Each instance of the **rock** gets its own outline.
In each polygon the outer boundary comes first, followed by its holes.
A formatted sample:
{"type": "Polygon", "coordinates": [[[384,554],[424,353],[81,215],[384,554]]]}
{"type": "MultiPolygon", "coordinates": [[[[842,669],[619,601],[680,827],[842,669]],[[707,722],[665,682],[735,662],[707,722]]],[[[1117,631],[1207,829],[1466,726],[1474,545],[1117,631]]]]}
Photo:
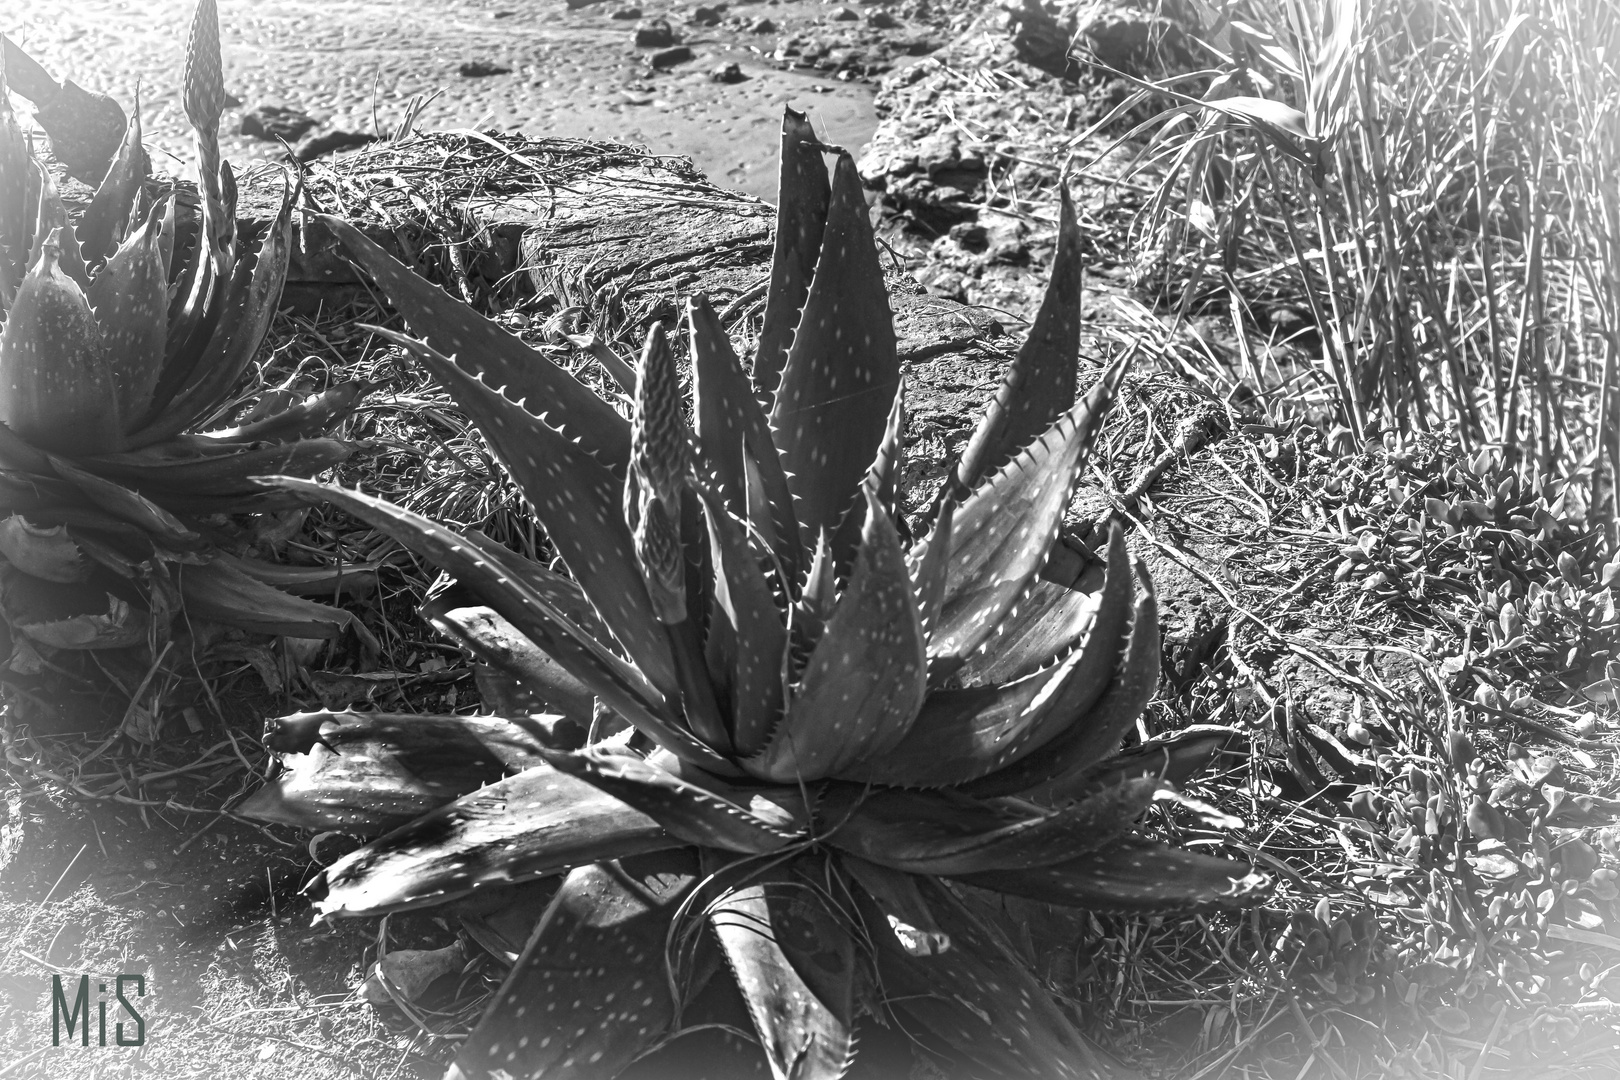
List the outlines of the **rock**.
{"type": "Polygon", "coordinates": [[[512,68],[494,62],[483,60],[462,61],[457,70],[459,75],[466,78],[479,78],[510,73],[512,68]]]}
{"type": "Polygon", "coordinates": [[[866,21],[869,26],[875,29],[893,29],[900,25],[897,19],[885,9],[877,9],[867,15],[866,21]]]}
{"type": "Polygon", "coordinates": [[[712,70],[709,77],[711,81],[718,83],[731,84],[743,81],[746,77],[737,63],[727,63],[718,66],[712,70]]]}
{"type": "Polygon", "coordinates": [[[1080,74],[1080,65],[1069,56],[1071,34],[1036,0],[1024,0],[1021,7],[1008,7],[1006,16],[1014,47],[1019,59],[1049,74],[1073,78],[1080,74]]]}
{"type": "Polygon", "coordinates": [[[711,7],[699,6],[692,9],[688,16],[687,21],[692,24],[704,26],[715,26],[721,21],[721,12],[711,7]]]}
{"type": "Polygon", "coordinates": [[[301,163],[308,162],[327,155],[369,144],[378,140],[375,135],[368,133],[337,129],[307,135],[294,149],[294,158],[301,163]]]}
{"type": "Polygon", "coordinates": [[[120,145],[128,123],[123,109],[111,97],[83,89],[70,80],[59,83],[40,65],[6,36],[0,35],[9,89],[34,103],[36,120],[50,138],[52,153],[74,178],[93,185],[100,182],[120,145]]]}
{"type": "Polygon", "coordinates": [[[665,48],[675,44],[676,36],[673,29],[667,19],[653,18],[638,23],[634,31],[634,42],[637,48],[665,48]]]}
{"type": "Polygon", "coordinates": [[[660,50],[649,57],[649,64],[656,69],[664,69],[693,60],[693,52],[688,46],[680,45],[660,50]]]}
{"type": "Polygon", "coordinates": [[[565,0],[569,10],[577,10],[598,2],[596,0],[565,0]]]}
{"type": "Polygon", "coordinates": [[[246,136],[270,141],[279,140],[295,142],[318,124],[316,119],[297,109],[282,105],[270,104],[261,104],[245,112],[240,120],[240,133],[246,136]]]}
{"type": "Polygon", "coordinates": [[[631,7],[617,9],[612,12],[609,17],[614,20],[635,20],[642,18],[642,13],[641,8],[631,7]]]}
{"type": "Polygon", "coordinates": [[[1155,58],[1154,53],[1160,54],[1159,59],[1171,59],[1173,66],[1191,62],[1191,53],[1184,33],[1176,23],[1166,17],[1125,5],[1095,7],[1075,25],[1073,40],[1079,49],[1102,63],[1128,74],[1144,77],[1160,74],[1165,66],[1155,58]]]}
{"type": "Polygon", "coordinates": [[[775,33],[778,28],[776,23],[769,18],[760,18],[749,27],[750,32],[758,34],[764,34],[775,33]]]}
{"type": "Polygon", "coordinates": [[[830,21],[842,22],[859,20],[860,16],[854,9],[847,7],[839,7],[829,14],[830,21]]]}

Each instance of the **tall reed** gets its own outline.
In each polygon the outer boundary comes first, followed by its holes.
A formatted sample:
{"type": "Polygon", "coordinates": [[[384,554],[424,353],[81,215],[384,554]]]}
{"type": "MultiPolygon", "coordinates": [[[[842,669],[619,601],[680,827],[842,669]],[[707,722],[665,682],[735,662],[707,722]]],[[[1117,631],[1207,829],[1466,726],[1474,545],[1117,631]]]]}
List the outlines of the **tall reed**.
{"type": "Polygon", "coordinates": [[[1238,356],[1225,370],[1202,375],[1257,391],[1282,413],[1320,406],[1358,440],[1381,431],[1432,431],[1454,425],[1465,448],[1498,447],[1508,462],[1562,477],[1586,476],[1612,515],[1614,465],[1620,454],[1616,375],[1620,329],[1620,8],[1598,0],[1190,0],[1209,68],[1141,89],[1103,123],[1157,93],[1177,103],[1115,145],[1138,145],[1138,166],[1160,171],[1160,184],[1138,226],[1178,300],[1177,316],[1215,304],[1232,313],[1238,356]],[[1292,373],[1264,339],[1265,307],[1278,303],[1310,313],[1310,370],[1292,373]],[[1144,150],[1133,137],[1152,134],[1144,150]]]}

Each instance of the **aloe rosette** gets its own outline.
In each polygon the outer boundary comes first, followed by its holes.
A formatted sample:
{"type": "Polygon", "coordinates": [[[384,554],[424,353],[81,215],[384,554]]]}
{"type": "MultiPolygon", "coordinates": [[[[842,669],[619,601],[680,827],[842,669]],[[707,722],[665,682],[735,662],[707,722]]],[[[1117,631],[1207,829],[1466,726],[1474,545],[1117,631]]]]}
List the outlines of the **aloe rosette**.
{"type": "Polygon", "coordinates": [[[250,368],[279,300],[290,256],[293,191],[285,189],[279,212],[255,244],[236,230],[236,181],[218,151],[217,128],[224,100],[215,2],[203,0],[196,9],[187,50],[185,107],[196,134],[199,162],[197,196],[151,182],[136,107],[119,152],[83,213],[72,220],[50,169],[33,155],[11,105],[0,64],[0,535],[0,607],[10,628],[48,647],[91,648],[138,644],[163,631],[159,615],[184,603],[191,614],[265,632],[334,637],[353,620],[337,610],[289,595],[266,581],[331,593],[329,575],[297,572],[226,555],[207,538],[221,534],[216,516],[286,508],[293,500],[267,493],[248,478],[271,473],[314,475],[351,457],[355,444],[323,436],[350,413],[366,387],[350,382],[247,425],[203,431],[250,368]]]}
{"type": "Polygon", "coordinates": [[[1123,376],[1116,366],[1078,396],[1079,234],[1067,200],[1052,285],[1030,335],[965,453],[926,537],[905,547],[895,521],[904,411],[894,326],[856,169],[841,151],[830,174],[807,121],[786,115],[778,228],[763,326],[750,372],[702,296],[688,305],[692,401],[687,403],[665,330],[652,328],[635,374],[633,418],[625,420],[562,369],[409,271],[342,221],[326,221],[421,338],[392,335],[447,387],[525,492],[570,576],[355,490],[281,477],[278,487],[335,503],[406,545],[455,580],[425,605],[427,618],[481,659],[490,717],[311,712],[270,722],[267,740],[286,770],[242,809],[267,820],[376,836],[323,872],[323,916],[365,916],[449,903],[472,935],[513,966],[451,1070],[455,1077],[681,1076],[671,1056],[702,1043],[730,999],[775,1078],[837,1078],[853,1066],[858,1028],[900,1030],[985,1077],[1120,1075],[965,898],[977,889],[1098,910],[1145,911],[1255,901],[1270,884],[1248,866],[1151,841],[1134,824],[1155,801],[1176,800],[1223,821],[1174,788],[1219,751],[1231,732],[1205,727],[1118,751],[1158,683],[1160,641],[1152,582],[1131,566],[1116,532],[1102,570],[1069,582],[1048,563],[1089,443],[1123,376]],[[543,908],[531,907],[537,880],[563,875],[543,908]]]}

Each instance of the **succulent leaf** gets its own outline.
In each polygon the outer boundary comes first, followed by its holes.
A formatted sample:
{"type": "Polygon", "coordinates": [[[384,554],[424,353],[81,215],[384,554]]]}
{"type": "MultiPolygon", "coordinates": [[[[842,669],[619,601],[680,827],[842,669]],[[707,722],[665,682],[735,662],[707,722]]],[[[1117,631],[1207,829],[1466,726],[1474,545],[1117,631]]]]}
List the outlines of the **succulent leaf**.
{"type": "Polygon", "coordinates": [[[322,435],[349,416],[362,399],[381,384],[363,380],[349,380],[335,385],[281,411],[244,425],[207,432],[203,437],[226,444],[250,444],[260,442],[285,442],[322,435]]]}
{"type": "Polygon", "coordinates": [[[17,290],[0,335],[0,419],[22,439],[40,448],[67,453],[94,453],[114,446],[119,428],[115,383],[99,341],[94,315],[83,291],[58,265],[59,248],[54,234],[17,290]]]}
{"type": "Polygon", "coordinates": [[[484,603],[502,615],[585,684],[613,710],[661,746],[718,774],[736,773],[726,761],[674,722],[642,675],[591,634],[581,629],[542,594],[483,552],[479,545],[425,518],[362,493],[287,477],[267,480],[278,487],[331,501],[447,571],[484,603]]]}
{"type": "MultiPolygon", "coordinates": [[[[823,529],[836,533],[869,466],[876,458],[899,385],[899,368],[893,322],[858,173],[849,154],[840,154],[835,168],[822,249],[772,406],[770,421],[796,503],[802,541],[808,547],[823,529]]],[[[847,553],[834,552],[839,564],[847,564],[847,553]]]]}
{"type": "Polygon", "coordinates": [[[148,614],[109,592],[96,581],[70,584],[35,578],[12,567],[0,563],[0,609],[10,627],[34,641],[60,649],[122,648],[146,642],[150,624],[148,614]]]}
{"type": "Polygon", "coordinates": [[[123,419],[145,415],[165,360],[167,331],[168,283],[161,247],[161,205],[154,204],[143,225],[113,252],[89,286],[87,297],[95,316],[101,343],[117,389],[118,416],[123,419]]]}
{"type": "Polygon", "coordinates": [[[689,302],[695,416],[702,458],[714,476],[727,510],[753,523],[773,541],[768,545],[795,586],[803,557],[790,489],[765,414],[754,395],[724,330],[704,296],[699,295],[689,302]],[[758,493],[751,499],[750,488],[758,493]]]}
{"type": "Polygon", "coordinates": [[[297,638],[335,638],[351,627],[364,636],[370,635],[350,612],[297,597],[265,584],[224,560],[212,559],[199,565],[183,567],[179,575],[180,592],[191,615],[260,633],[297,638]]]}
{"type": "Polygon", "coordinates": [[[892,749],[903,737],[916,716],[927,689],[921,625],[900,542],[892,520],[869,488],[861,487],[867,502],[867,520],[850,581],[836,604],[788,702],[784,718],[758,756],[743,763],[755,775],[778,782],[818,779],[892,749]]]}
{"type": "Polygon", "coordinates": [[[566,877],[485,1015],[463,1045],[445,1080],[536,1080],[594,1080],[615,1076],[662,1036],[675,1016],[675,1005],[663,972],[667,943],[681,905],[698,881],[698,861],[692,853],[680,850],[578,867],[566,877]]]}
{"type": "Polygon", "coordinates": [[[681,842],[648,817],[588,783],[541,764],[463,796],[337,860],[325,872],[326,896],[315,904],[324,917],[369,916],[446,902],[493,884],[514,884],[553,874],[588,861],[610,859],[679,846],[681,842]]]}
{"type": "Polygon", "coordinates": [[[23,572],[46,581],[70,584],[88,581],[89,571],[79,547],[70,536],[65,526],[40,527],[30,522],[20,514],[12,514],[0,521],[0,557],[23,572]]]}
{"type": "Polygon", "coordinates": [[[829,843],[870,861],[917,874],[947,875],[1033,867],[1068,861],[1101,846],[1127,830],[1152,802],[1160,785],[1156,778],[1138,778],[1097,793],[1079,803],[1052,811],[1025,803],[985,803],[941,794],[882,789],[863,799],[829,838],[829,843]]]}
{"type": "Polygon", "coordinates": [[[928,695],[906,736],[887,753],[858,763],[839,772],[840,779],[922,788],[959,785],[991,773],[1036,750],[1068,726],[1075,713],[1058,708],[1077,682],[1084,655],[1077,650],[1059,664],[1005,684],[936,690],[928,695]]]}
{"type": "Polygon", "coordinates": [[[714,588],[715,603],[710,616],[710,636],[724,629],[729,646],[725,653],[724,684],[729,687],[732,720],[731,741],[736,755],[747,756],[757,753],[782,715],[787,632],[770,588],[740,526],[727,512],[718,495],[699,487],[709,531],[711,561],[715,569],[714,588]]]}
{"type": "Polygon", "coordinates": [[[780,829],[728,799],[678,777],[656,765],[629,754],[587,749],[572,753],[548,752],[544,756],[555,768],[600,788],[655,820],[681,840],[701,846],[746,854],[766,854],[804,837],[802,832],[780,829]]]}
{"type": "MultiPolygon", "coordinates": [[[[513,679],[528,694],[542,702],[545,709],[559,713],[587,730],[592,718],[595,696],[587,686],[520,632],[507,620],[487,606],[433,600],[422,606],[423,617],[441,633],[472,653],[482,661],[513,679]]],[[[503,708],[495,707],[494,711],[504,714],[503,708]]],[[[485,700],[486,709],[495,704],[485,700]]]]}
{"type": "Polygon", "coordinates": [[[96,507],[121,520],[139,527],[167,546],[183,550],[199,547],[201,537],[163,507],[122,485],[74,465],[66,459],[51,454],[47,458],[47,469],[74,486],[96,507]]]}
{"type": "MultiPolygon", "coordinates": [[[[1041,577],[1031,582],[1028,593],[1003,620],[992,641],[969,658],[957,675],[966,686],[989,685],[1016,680],[1036,671],[1053,657],[1065,655],[1087,638],[1100,608],[1098,592],[1103,583],[1102,567],[1090,567],[1074,587],[1056,584],[1041,577]]],[[[1120,610],[1129,611],[1128,592],[1120,610]]]]}
{"type": "MultiPolygon", "coordinates": [[[[909,541],[909,534],[896,499],[896,482],[903,463],[903,446],[902,437],[907,418],[903,380],[898,386],[876,456],[868,468],[863,483],[875,496],[896,525],[904,543],[909,541]]],[[[845,515],[833,543],[833,551],[853,555],[859,545],[864,516],[858,501],[845,515]]],[[[840,573],[847,572],[847,564],[839,563],[840,573]]]]}
{"type": "Polygon", "coordinates": [[[1071,784],[1081,783],[1087,769],[1115,752],[1157,690],[1160,670],[1160,635],[1155,592],[1144,568],[1141,573],[1144,593],[1137,603],[1131,630],[1120,668],[1096,702],[1084,711],[1071,704],[1067,713],[1073,718],[1062,732],[1045,743],[1041,753],[1028,756],[963,788],[979,796],[1018,794],[1037,800],[1063,801],[1071,784]]]}
{"type": "Polygon", "coordinates": [[[1027,589],[1047,557],[1071,497],[1090,440],[1112,400],[1125,368],[1116,364],[1044,434],[971,495],[956,511],[944,598],[939,622],[928,644],[932,676],[949,675],[988,639],[1027,589]]]}
{"type": "Polygon", "coordinates": [[[1107,1059],[1089,1045],[1048,993],[1012,954],[995,930],[970,913],[944,885],[927,878],[912,878],[934,924],[952,947],[920,956],[906,949],[895,932],[884,932],[878,918],[870,918],[879,976],[889,1003],[905,1025],[928,1046],[951,1050],[989,1076],[1038,1080],[1129,1080],[1137,1074],[1107,1059]]]}
{"type": "MultiPolygon", "coordinates": [[[[22,270],[38,261],[44,245],[54,234],[58,249],[58,265],[83,288],[89,288],[90,276],[84,263],[75,231],[51,170],[35,158],[27,164],[39,186],[38,209],[33,229],[32,248],[19,241],[16,281],[20,282],[22,270]],[[27,256],[26,264],[20,261],[23,254],[27,256]]],[[[0,314],[4,313],[5,303],[0,301],[0,314]]],[[[0,278],[4,278],[4,271],[0,271],[0,278]]]]}
{"type": "Polygon", "coordinates": [[[456,362],[423,343],[380,330],[419,357],[473,419],[528,498],[553,545],[602,618],[643,673],[664,694],[676,693],[677,681],[670,646],[644,582],[631,535],[619,511],[619,486],[608,469],[544,420],[462,370],[456,362]]]}
{"type": "Polygon", "coordinates": [[[122,240],[143,186],[149,176],[149,161],[143,145],[138,96],[125,135],[110,167],[97,189],[77,228],[77,240],[85,264],[95,267],[112,254],[122,240]]]}
{"type": "Polygon", "coordinates": [[[807,116],[789,108],[784,110],[776,232],[765,313],[754,364],[753,382],[759,393],[768,399],[775,395],[802,314],[821,250],[828,217],[831,191],[821,149],[807,116]]]}
{"type": "Polygon", "coordinates": [[[440,353],[457,358],[456,363],[491,387],[503,387],[510,400],[532,402],[545,409],[555,427],[622,477],[630,450],[629,425],[611,406],[565,370],[459,300],[418,276],[344,220],[319,214],[315,218],[341,241],[347,254],[359,264],[402,315],[410,329],[440,353]]]}
{"type": "MultiPolygon", "coordinates": [[[[1055,665],[1003,682],[986,682],[958,689],[939,689],[929,695],[906,738],[888,754],[844,773],[844,778],[921,787],[967,784],[1042,750],[1089,713],[1110,687],[1126,647],[1132,580],[1124,544],[1116,526],[1103,587],[1094,604],[1095,613],[1086,642],[1055,665]]],[[[1013,779],[1001,784],[990,779],[983,794],[1012,794],[1022,790],[1013,779]]],[[[1014,653],[1029,641],[1027,637],[1012,643],[1014,653]]]]}
{"type": "Polygon", "coordinates": [[[774,1080],[838,1080],[847,1072],[854,1053],[853,1012],[854,946],[848,932],[808,890],[808,885],[783,874],[731,891],[711,906],[709,918],[747,1005],[774,1080]]]}
{"type": "Polygon", "coordinates": [[[1100,912],[1146,912],[1190,909],[1218,904],[1235,905],[1254,903],[1271,889],[1271,880],[1242,863],[1186,851],[1132,835],[1075,860],[1037,868],[997,870],[989,873],[957,875],[962,881],[1013,895],[1100,912]]]}
{"type": "Polygon", "coordinates": [[[100,475],[116,480],[161,502],[169,495],[188,495],[193,508],[214,499],[219,511],[229,511],[236,499],[264,490],[253,481],[255,477],[279,474],[306,476],[320,473],[349,459],[356,451],[355,444],[335,439],[312,438],[253,447],[211,446],[199,442],[171,440],[131,452],[83,458],[83,463],[100,475]]]}
{"type": "Polygon", "coordinates": [[[240,804],[237,811],[252,818],[316,830],[327,829],[374,835],[404,824],[467,793],[543,761],[539,752],[545,742],[525,727],[526,721],[497,718],[324,711],[291,715],[266,722],[265,746],[279,755],[285,771],[240,804]]]}
{"type": "Polygon", "coordinates": [[[985,477],[993,474],[1044,432],[1075,401],[1083,277],[1082,240],[1067,183],[1060,183],[1060,221],[1057,248],[1048,286],[1027,339],[972,436],[954,471],[955,496],[962,499],[985,477]]]}
{"type": "Polygon", "coordinates": [[[884,917],[905,952],[913,956],[925,956],[945,952],[953,946],[949,935],[940,929],[919,889],[914,875],[843,852],[838,862],[868,895],[870,901],[884,917]]]}
{"type": "Polygon", "coordinates": [[[936,512],[934,525],[928,535],[914,545],[908,559],[915,593],[918,598],[919,615],[925,632],[931,639],[943,604],[957,503],[954,499],[944,499],[940,504],[936,512]]]}

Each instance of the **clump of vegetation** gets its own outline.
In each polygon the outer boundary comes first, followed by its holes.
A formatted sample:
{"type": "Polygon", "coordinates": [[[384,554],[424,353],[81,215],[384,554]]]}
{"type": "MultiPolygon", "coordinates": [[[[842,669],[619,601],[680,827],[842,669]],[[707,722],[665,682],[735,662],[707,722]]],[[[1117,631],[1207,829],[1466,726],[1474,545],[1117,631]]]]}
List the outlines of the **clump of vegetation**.
{"type": "Polygon", "coordinates": [[[860,1028],[890,1026],[985,1075],[1109,1075],[1111,1069],[989,924],[941,880],[1057,904],[1137,912],[1257,901],[1270,883],[1248,866],[1159,844],[1132,826],[1157,801],[1219,827],[1233,820],[1175,790],[1229,740],[1227,729],[1196,728],[1120,755],[1116,751],[1158,683],[1159,627],[1151,581],[1134,602],[1131,568],[1116,536],[1100,594],[1040,580],[1091,438],[1123,375],[1117,365],[1077,399],[1079,231],[1067,210],[1059,265],[1040,317],[959,466],[927,537],[905,549],[894,521],[903,409],[892,319],[853,161],[840,153],[830,183],[809,123],[790,111],[784,128],[781,207],[765,317],[750,378],[703,297],[690,302],[694,432],[664,329],[655,323],[632,382],[635,412],[628,423],[569,375],[389,257],[341,220],[326,220],[424,340],[391,334],[448,387],[527,495],[572,578],[359,492],[282,478],[277,486],[333,501],[454,575],[463,599],[429,604],[433,621],[557,716],[542,719],[306,713],[270,725],[289,771],[243,807],[248,814],[315,827],[391,831],[326,868],[320,910],[329,917],[380,914],[468,898],[570,868],[458,1060],[455,1075],[613,1076],[686,1033],[682,1019],[725,959],[772,1075],[835,1078],[849,1069],[860,1028]]]}
{"type": "Polygon", "coordinates": [[[1611,59],[1620,39],[1620,17],[1602,1],[1410,3],[1346,0],[1314,6],[1269,0],[1203,3],[1199,39],[1212,67],[1154,87],[1122,104],[1115,116],[1158,93],[1181,103],[1130,134],[1154,133],[1144,150],[1164,176],[1141,227],[1150,273],[1175,298],[1179,311],[1228,310],[1236,336],[1236,363],[1216,377],[1227,387],[1243,382],[1277,410],[1332,419],[1358,442],[1378,433],[1453,430],[1465,450],[1491,445],[1508,466],[1527,458],[1552,476],[1613,465],[1620,268],[1620,149],[1612,121],[1618,100],[1611,59]],[[1299,349],[1276,348],[1290,334],[1299,349]]]}

